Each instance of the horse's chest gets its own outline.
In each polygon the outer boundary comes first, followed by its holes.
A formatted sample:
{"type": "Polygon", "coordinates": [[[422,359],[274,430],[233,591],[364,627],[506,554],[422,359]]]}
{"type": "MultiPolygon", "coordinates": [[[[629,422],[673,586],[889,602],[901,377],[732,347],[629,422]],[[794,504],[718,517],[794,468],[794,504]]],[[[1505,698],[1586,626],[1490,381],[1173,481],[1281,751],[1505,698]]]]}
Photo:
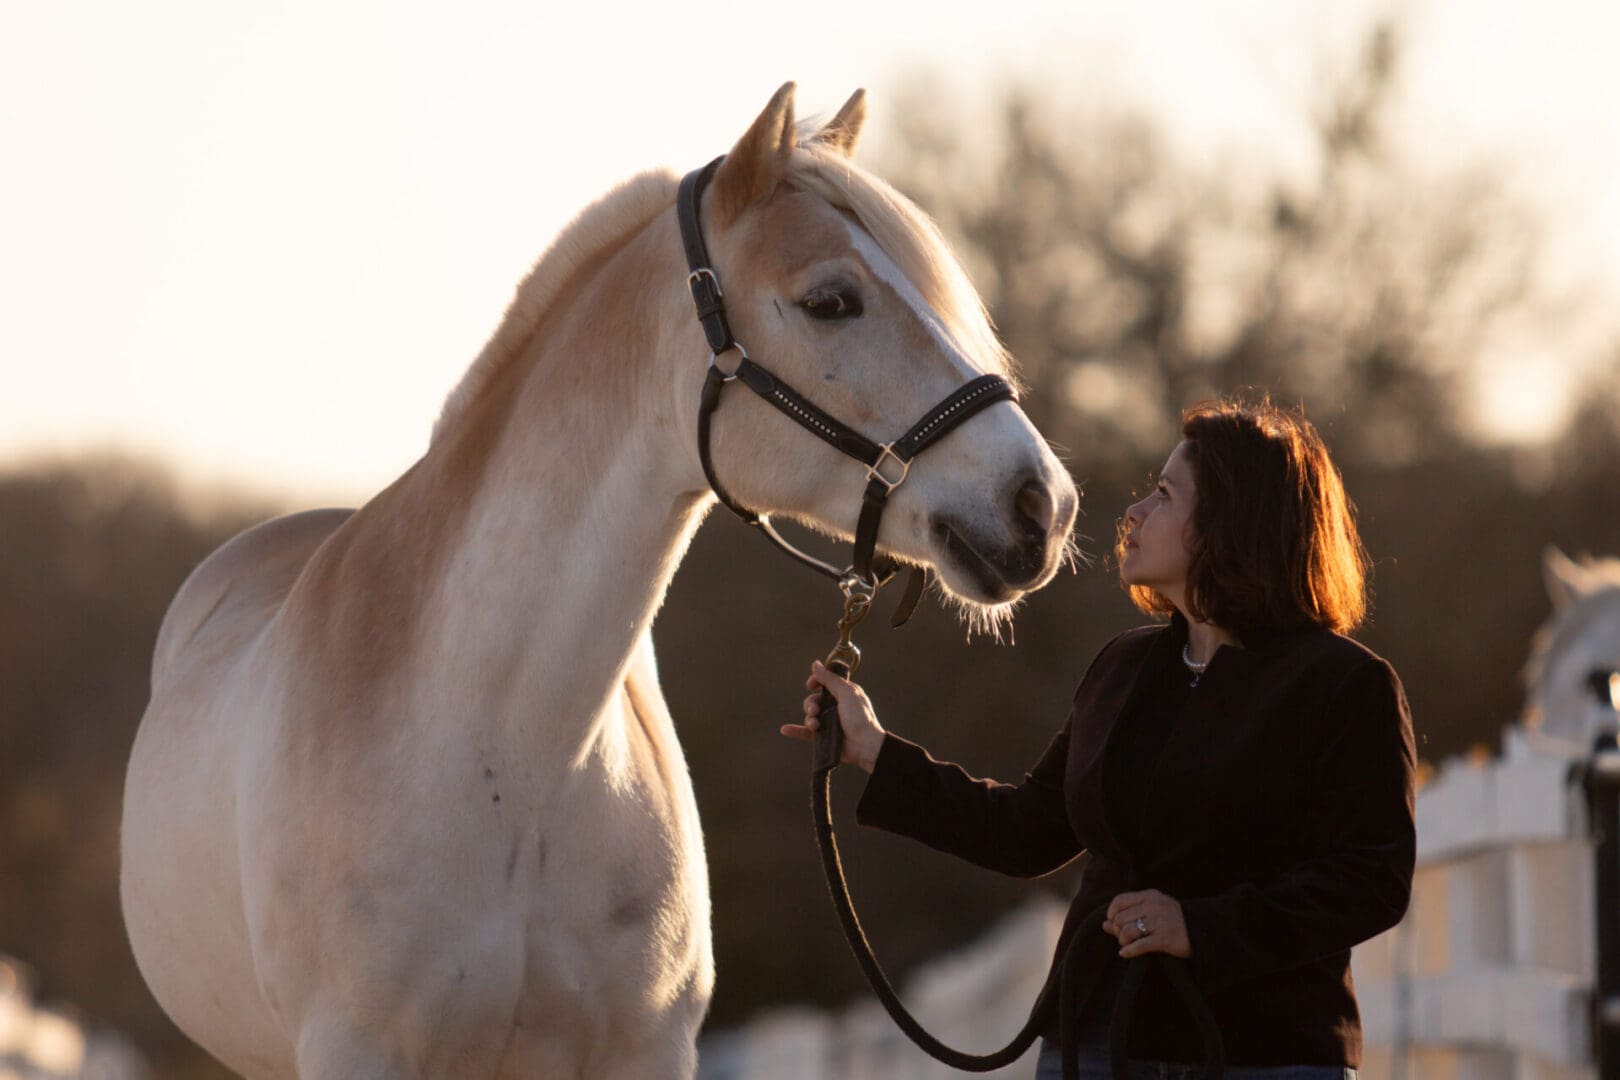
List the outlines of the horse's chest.
{"type": "Polygon", "coordinates": [[[527,894],[522,931],[524,970],[509,1060],[533,1063],[564,1045],[588,1055],[590,1047],[621,1046],[667,1029],[695,1027],[706,1007],[713,978],[706,868],[691,788],[677,747],[635,746],[647,733],[632,731],[628,756],[608,759],[611,774],[578,785],[578,793],[538,816],[515,874],[527,894]]]}
{"type": "MultiPolygon", "coordinates": [[[[442,1075],[521,1076],[685,1075],[658,1064],[624,1074],[617,1070],[619,1049],[659,1038],[664,1046],[689,1047],[713,987],[706,868],[690,781],[666,713],[659,728],[639,720],[626,705],[623,719],[585,756],[538,752],[473,739],[437,746],[390,744],[373,752],[367,767],[345,770],[339,810],[315,798],[312,780],[304,797],[280,800],[281,813],[264,815],[249,898],[259,954],[283,1014],[296,1019],[359,986],[367,1014],[422,1014],[424,1021],[401,1038],[422,1040],[421,1052],[448,1055],[442,1075]],[[283,932],[288,925],[309,928],[301,937],[283,932]]],[[[303,776],[284,769],[283,781],[303,776]]]]}
{"type": "Polygon", "coordinates": [[[593,797],[549,812],[532,826],[518,873],[528,894],[526,936],[528,951],[542,967],[564,962],[574,943],[584,944],[592,958],[642,949],[650,937],[664,938],[693,921],[706,906],[706,869],[688,792],[661,792],[651,785],[638,783],[621,789],[598,790],[593,797]]]}

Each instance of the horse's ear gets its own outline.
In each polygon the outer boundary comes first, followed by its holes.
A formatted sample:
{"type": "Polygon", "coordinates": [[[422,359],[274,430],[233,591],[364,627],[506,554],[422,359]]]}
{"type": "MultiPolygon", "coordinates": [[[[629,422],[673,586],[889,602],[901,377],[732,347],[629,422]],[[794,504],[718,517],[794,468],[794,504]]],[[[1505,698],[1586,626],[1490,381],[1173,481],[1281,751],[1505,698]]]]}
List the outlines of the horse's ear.
{"type": "Polygon", "coordinates": [[[796,144],[794,122],[794,82],[786,82],[774,95],[767,106],[733,148],[717,172],[714,182],[714,206],[717,226],[722,228],[731,223],[748,206],[770,195],[785,175],[789,159],[796,144]]]}
{"type": "Polygon", "coordinates": [[[1543,574],[1547,590],[1555,609],[1562,609],[1574,600],[1591,591],[1594,585],[1591,574],[1588,569],[1574,562],[1556,547],[1549,545],[1543,552],[1543,574]]]}
{"type": "Polygon", "coordinates": [[[846,156],[852,156],[866,116],[865,89],[857,89],[839,111],[813,138],[814,142],[835,149],[846,156]]]}

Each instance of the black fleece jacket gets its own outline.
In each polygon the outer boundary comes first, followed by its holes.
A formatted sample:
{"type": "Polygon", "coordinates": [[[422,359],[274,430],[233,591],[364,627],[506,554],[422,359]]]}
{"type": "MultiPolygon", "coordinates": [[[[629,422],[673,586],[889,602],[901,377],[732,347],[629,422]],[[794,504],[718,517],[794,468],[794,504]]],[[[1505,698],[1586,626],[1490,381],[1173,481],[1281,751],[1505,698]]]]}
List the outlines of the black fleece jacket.
{"type": "MultiPolygon", "coordinates": [[[[1350,948],[1398,923],[1408,905],[1415,858],[1413,732],[1401,683],[1388,663],[1349,638],[1320,630],[1254,637],[1219,650],[1187,701],[1150,774],[1135,781],[1151,787],[1131,844],[1125,843],[1104,794],[1111,737],[1126,727],[1160,680],[1186,676],[1178,663],[1187,625],[1177,616],[1170,624],[1127,631],[1103,648],[1082,680],[1066,723],[1020,785],[978,780],[892,733],[885,740],[857,811],[860,823],[905,835],[993,870],[1024,877],[1046,875],[1087,849],[1091,854],[1057,949],[1061,957],[1077,920],[1120,892],[1155,888],[1179,900],[1185,914],[1195,975],[1222,1029],[1229,1065],[1310,1064],[1360,1066],[1361,1031],[1350,968],[1350,948]]],[[[1190,1017],[1166,982],[1150,977],[1138,999],[1130,1039],[1130,1056],[1152,1060],[1200,1062],[1204,1049],[1190,1017]]],[[[1121,964],[1109,948],[1092,950],[1093,957],[1121,964]]],[[[1048,1017],[1048,1035],[1055,1038],[1059,1019],[1048,1017]]]]}

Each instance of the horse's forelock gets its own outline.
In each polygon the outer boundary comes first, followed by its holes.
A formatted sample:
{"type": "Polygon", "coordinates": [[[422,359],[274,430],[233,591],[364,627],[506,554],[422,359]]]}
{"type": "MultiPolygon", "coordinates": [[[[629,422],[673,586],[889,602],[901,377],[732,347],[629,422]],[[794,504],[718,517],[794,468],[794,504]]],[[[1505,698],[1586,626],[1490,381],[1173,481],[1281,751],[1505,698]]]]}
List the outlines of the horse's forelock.
{"type": "Polygon", "coordinates": [[[900,192],[877,177],[858,168],[844,154],[802,140],[790,163],[787,181],[851,213],[974,358],[989,370],[1017,381],[1011,357],[995,332],[983,302],[933,220],[900,192]]]}

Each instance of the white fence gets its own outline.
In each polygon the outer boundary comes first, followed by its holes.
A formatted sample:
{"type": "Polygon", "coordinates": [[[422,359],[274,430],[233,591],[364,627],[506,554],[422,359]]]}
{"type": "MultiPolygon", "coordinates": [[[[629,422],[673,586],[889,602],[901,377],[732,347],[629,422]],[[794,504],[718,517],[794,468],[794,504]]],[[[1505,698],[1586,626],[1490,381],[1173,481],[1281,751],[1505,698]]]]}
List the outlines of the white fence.
{"type": "Polygon", "coordinates": [[[1398,1080],[1596,1080],[1590,1022],[1597,950],[1594,910],[1593,851],[1583,791],[1569,759],[1538,754],[1518,729],[1509,729],[1501,759],[1451,762],[1421,790],[1417,802],[1418,865],[1411,908],[1400,926],[1358,948],[1352,960],[1366,1036],[1365,1076],[1398,1080]]]}

